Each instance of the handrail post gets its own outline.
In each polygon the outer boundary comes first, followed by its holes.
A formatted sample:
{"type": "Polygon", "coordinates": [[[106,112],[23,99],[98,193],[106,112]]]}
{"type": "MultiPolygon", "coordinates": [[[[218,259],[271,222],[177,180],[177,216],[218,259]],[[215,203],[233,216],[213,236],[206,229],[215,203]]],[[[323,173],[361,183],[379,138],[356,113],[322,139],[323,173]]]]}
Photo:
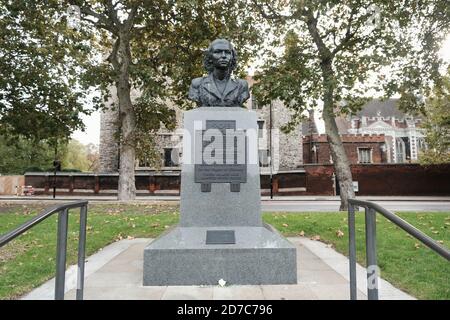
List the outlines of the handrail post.
{"type": "Polygon", "coordinates": [[[55,286],[55,300],[64,300],[65,284],[66,255],[67,245],[68,216],[68,209],[64,209],[58,213],[58,222],[57,245],[56,273],[55,286]]]}
{"type": "Polygon", "coordinates": [[[79,235],[78,258],[78,264],[77,281],[77,285],[76,300],[83,300],[84,284],[85,259],[86,239],[87,212],[87,205],[85,205],[80,208],[80,226],[79,235]]]}
{"type": "Polygon", "coordinates": [[[365,207],[366,245],[366,251],[367,273],[367,291],[369,300],[378,300],[378,270],[376,252],[376,213],[374,209],[370,207],[365,207]]]}
{"type": "Polygon", "coordinates": [[[348,216],[349,238],[349,259],[350,293],[350,300],[357,300],[357,290],[356,267],[356,248],[355,225],[355,207],[350,202],[348,205],[348,216]]]}

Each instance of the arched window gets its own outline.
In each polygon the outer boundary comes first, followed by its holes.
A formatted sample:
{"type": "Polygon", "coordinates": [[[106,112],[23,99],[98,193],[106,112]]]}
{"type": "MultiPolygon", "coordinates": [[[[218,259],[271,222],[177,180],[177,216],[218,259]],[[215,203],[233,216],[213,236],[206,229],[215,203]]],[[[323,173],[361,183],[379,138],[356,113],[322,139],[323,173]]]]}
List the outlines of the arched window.
{"type": "Polygon", "coordinates": [[[396,162],[399,163],[404,163],[406,158],[405,157],[405,144],[402,138],[396,138],[396,162]]]}

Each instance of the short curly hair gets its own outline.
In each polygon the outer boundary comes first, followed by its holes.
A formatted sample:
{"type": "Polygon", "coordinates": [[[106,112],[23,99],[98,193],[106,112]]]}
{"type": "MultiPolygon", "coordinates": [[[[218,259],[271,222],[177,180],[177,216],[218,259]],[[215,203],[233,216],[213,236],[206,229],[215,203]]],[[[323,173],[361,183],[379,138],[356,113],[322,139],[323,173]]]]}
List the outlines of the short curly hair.
{"type": "Polygon", "coordinates": [[[230,41],[229,41],[225,39],[217,39],[213,41],[212,41],[207,50],[205,50],[203,64],[208,73],[210,73],[214,70],[214,66],[212,61],[213,45],[218,42],[227,42],[229,45],[231,49],[232,53],[232,57],[229,69],[229,71],[230,75],[232,71],[236,68],[237,64],[237,53],[230,41]]]}

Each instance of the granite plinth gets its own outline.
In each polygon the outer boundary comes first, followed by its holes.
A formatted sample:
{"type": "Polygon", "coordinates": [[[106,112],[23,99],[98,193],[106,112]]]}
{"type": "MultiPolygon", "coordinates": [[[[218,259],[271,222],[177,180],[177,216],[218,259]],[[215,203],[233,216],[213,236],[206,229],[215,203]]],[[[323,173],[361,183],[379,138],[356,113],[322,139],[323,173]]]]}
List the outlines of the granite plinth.
{"type": "Polygon", "coordinates": [[[260,199],[260,174],[258,158],[257,133],[257,116],[256,112],[237,107],[204,107],[184,112],[184,123],[185,135],[183,139],[183,159],[181,179],[180,204],[180,227],[235,226],[253,226],[262,227],[260,199]],[[199,131],[208,129],[207,123],[212,121],[233,122],[236,130],[243,130],[247,138],[247,143],[239,148],[245,147],[246,151],[240,150],[238,151],[246,154],[246,183],[240,183],[239,192],[230,192],[230,183],[210,183],[210,192],[202,192],[202,183],[195,183],[195,166],[202,162],[198,157],[198,149],[202,143],[195,140],[199,131]]]}
{"type": "Polygon", "coordinates": [[[149,286],[172,285],[217,285],[219,279],[224,279],[229,284],[293,284],[297,283],[296,249],[291,243],[275,232],[266,227],[177,227],[148,245],[144,251],[144,273],[143,284],[149,286]],[[237,244],[206,244],[206,234],[207,230],[234,230],[237,244]]]}
{"type": "Polygon", "coordinates": [[[262,224],[260,196],[260,173],[258,157],[258,130],[256,113],[239,107],[205,107],[184,112],[183,158],[181,181],[180,224],[175,229],[163,235],[147,246],[144,252],[143,284],[149,286],[174,285],[216,285],[221,278],[229,284],[295,284],[297,280],[296,253],[295,247],[274,230],[262,224]],[[211,238],[207,245],[207,231],[232,231],[234,238],[217,241],[211,238]]]}

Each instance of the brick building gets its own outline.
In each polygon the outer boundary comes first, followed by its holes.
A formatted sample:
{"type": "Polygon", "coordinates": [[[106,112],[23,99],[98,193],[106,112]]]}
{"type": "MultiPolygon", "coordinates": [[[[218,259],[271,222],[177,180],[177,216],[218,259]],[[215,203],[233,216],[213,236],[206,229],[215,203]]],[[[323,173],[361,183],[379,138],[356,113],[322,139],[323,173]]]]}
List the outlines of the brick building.
{"type": "MultiPolygon", "coordinates": [[[[343,134],[341,137],[349,162],[352,164],[386,163],[387,159],[385,139],[385,135],[359,135],[343,134]]],[[[324,134],[310,134],[312,135],[303,136],[303,164],[328,164],[332,163],[330,147],[328,140],[328,136],[324,134]]]]}
{"type": "Polygon", "coordinates": [[[413,162],[418,160],[420,150],[425,148],[424,131],[420,128],[422,120],[420,116],[416,116],[402,112],[398,107],[398,99],[386,99],[388,100],[373,99],[364,106],[357,114],[335,118],[340,134],[360,134],[364,135],[369,134],[384,134],[386,142],[386,152],[387,162],[392,163],[406,163],[413,162]]]}

